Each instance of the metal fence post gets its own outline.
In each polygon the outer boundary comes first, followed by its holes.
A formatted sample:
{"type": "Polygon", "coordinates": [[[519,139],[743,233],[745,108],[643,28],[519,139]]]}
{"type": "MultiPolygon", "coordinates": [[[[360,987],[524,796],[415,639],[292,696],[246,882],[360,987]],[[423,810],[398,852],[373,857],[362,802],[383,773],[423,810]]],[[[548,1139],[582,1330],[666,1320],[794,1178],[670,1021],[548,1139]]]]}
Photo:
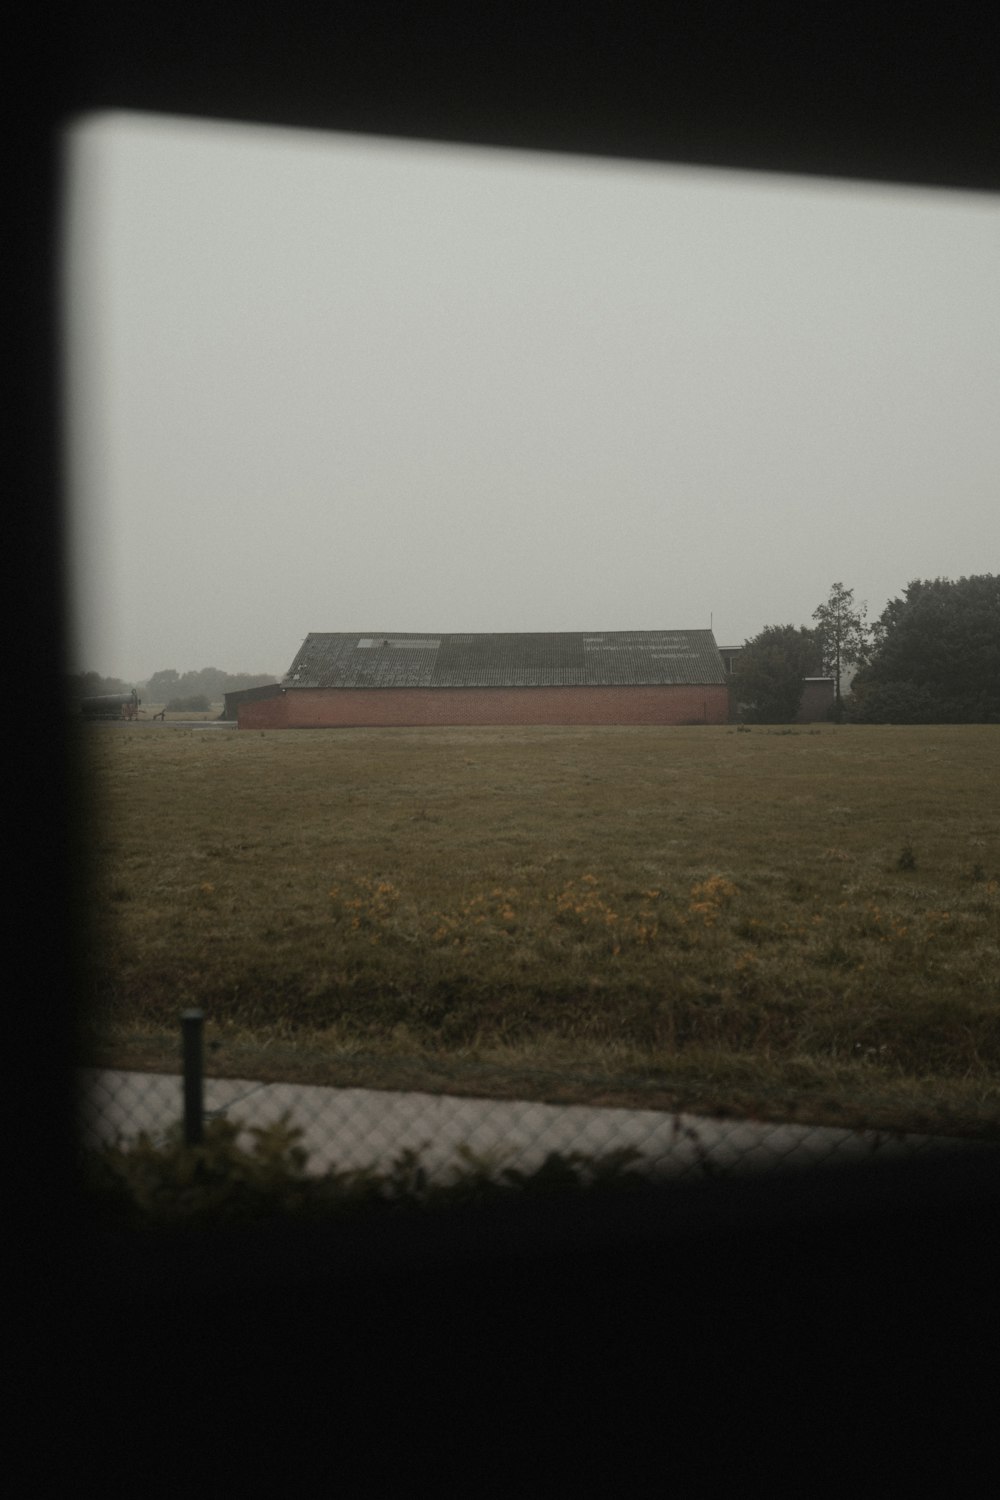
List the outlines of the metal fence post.
{"type": "Polygon", "coordinates": [[[202,1034],[203,1012],[197,1008],[182,1012],[184,1123],[184,1141],[187,1146],[200,1144],[203,1138],[203,1067],[202,1034]]]}

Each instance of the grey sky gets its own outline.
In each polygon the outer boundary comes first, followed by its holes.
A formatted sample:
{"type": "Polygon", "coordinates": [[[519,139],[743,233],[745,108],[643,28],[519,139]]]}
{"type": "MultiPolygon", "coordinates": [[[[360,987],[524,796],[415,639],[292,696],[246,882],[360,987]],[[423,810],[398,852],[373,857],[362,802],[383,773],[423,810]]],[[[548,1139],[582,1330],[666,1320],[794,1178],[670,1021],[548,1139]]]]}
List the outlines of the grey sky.
{"type": "Polygon", "coordinates": [[[65,272],[76,665],[139,682],[161,667],[285,672],[306,632],[713,628],[720,644],[736,644],[771,623],[804,624],[839,579],[875,614],[914,577],[1000,571],[1000,207],[992,197],[386,141],[125,115],[83,120],[69,136],[65,272]]]}

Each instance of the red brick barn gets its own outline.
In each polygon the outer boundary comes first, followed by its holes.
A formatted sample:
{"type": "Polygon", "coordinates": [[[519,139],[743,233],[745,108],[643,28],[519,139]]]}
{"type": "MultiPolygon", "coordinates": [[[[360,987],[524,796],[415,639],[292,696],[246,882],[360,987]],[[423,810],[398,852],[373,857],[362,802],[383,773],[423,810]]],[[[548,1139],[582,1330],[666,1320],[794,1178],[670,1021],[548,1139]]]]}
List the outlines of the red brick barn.
{"type": "Polygon", "coordinates": [[[280,695],[238,706],[240,729],[370,726],[463,725],[645,725],[724,724],[729,710],[726,674],[711,630],[564,633],[452,634],[309,634],[282,682],[280,695]]]}

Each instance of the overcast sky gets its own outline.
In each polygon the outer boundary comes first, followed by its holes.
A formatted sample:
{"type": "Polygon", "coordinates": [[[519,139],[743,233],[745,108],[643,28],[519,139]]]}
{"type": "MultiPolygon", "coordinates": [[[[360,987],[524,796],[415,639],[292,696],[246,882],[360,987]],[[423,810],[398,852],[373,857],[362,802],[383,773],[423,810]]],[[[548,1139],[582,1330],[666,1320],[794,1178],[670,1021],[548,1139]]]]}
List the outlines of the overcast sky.
{"type": "Polygon", "coordinates": [[[121,114],[83,120],[69,135],[66,235],[68,439],[76,667],[139,682],[162,668],[284,673],[308,631],[553,631],[713,627],[719,645],[737,644],[769,624],[805,624],[837,580],[875,615],[914,578],[1000,571],[1000,204],[992,197],[382,140],[121,114]]]}

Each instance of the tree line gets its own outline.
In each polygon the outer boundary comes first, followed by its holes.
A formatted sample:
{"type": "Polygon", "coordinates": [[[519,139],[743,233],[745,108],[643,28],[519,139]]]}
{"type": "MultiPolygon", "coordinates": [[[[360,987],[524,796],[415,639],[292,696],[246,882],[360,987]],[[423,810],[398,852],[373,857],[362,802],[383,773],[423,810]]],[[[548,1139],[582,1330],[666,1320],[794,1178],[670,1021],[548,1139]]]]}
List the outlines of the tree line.
{"type": "Polygon", "coordinates": [[[206,699],[209,704],[220,701],[226,693],[272,683],[276,680],[273,674],[228,673],[214,667],[206,667],[200,670],[181,673],[172,668],[156,671],[144,686],[143,695],[149,702],[168,704],[176,700],[206,699]]]}
{"type": "Polygon", "coordinates": [[[742,718],[749,722],[788,723],[797,716],[806,677],[826,675],[834,679],[835,697],[831,717],[861,723],[1000,723],[1000,576],[987,574],[950,579],[914,580],[869,625],[866,605],[855,606],[853,590],[835,582],[827,599],[814,610],[812,626],[771,625],[745,642],[732,672],[732,690],[742,718]],[[842,691],[846,676],[853,671],[849,693],[842,691]]]}
{"type": "Polygon", "coordinates": [[[230,673],[214,667],[207,667],[182,673],[173,668],[156,671],[146,682],[128,682],[112,677],[105,677],[94,671],[72,674],[68,681],[68,695],[71,703],[80,703],[84,698],[129,693],[135,688],[144,702],[165,704],[168,708],[191,709],[196,706],[192,700],[198,700],[197,707],[207,709],[212,703],[221,701],[226,693],[271,683],[276,680],[273,674],[230,673]]]}

